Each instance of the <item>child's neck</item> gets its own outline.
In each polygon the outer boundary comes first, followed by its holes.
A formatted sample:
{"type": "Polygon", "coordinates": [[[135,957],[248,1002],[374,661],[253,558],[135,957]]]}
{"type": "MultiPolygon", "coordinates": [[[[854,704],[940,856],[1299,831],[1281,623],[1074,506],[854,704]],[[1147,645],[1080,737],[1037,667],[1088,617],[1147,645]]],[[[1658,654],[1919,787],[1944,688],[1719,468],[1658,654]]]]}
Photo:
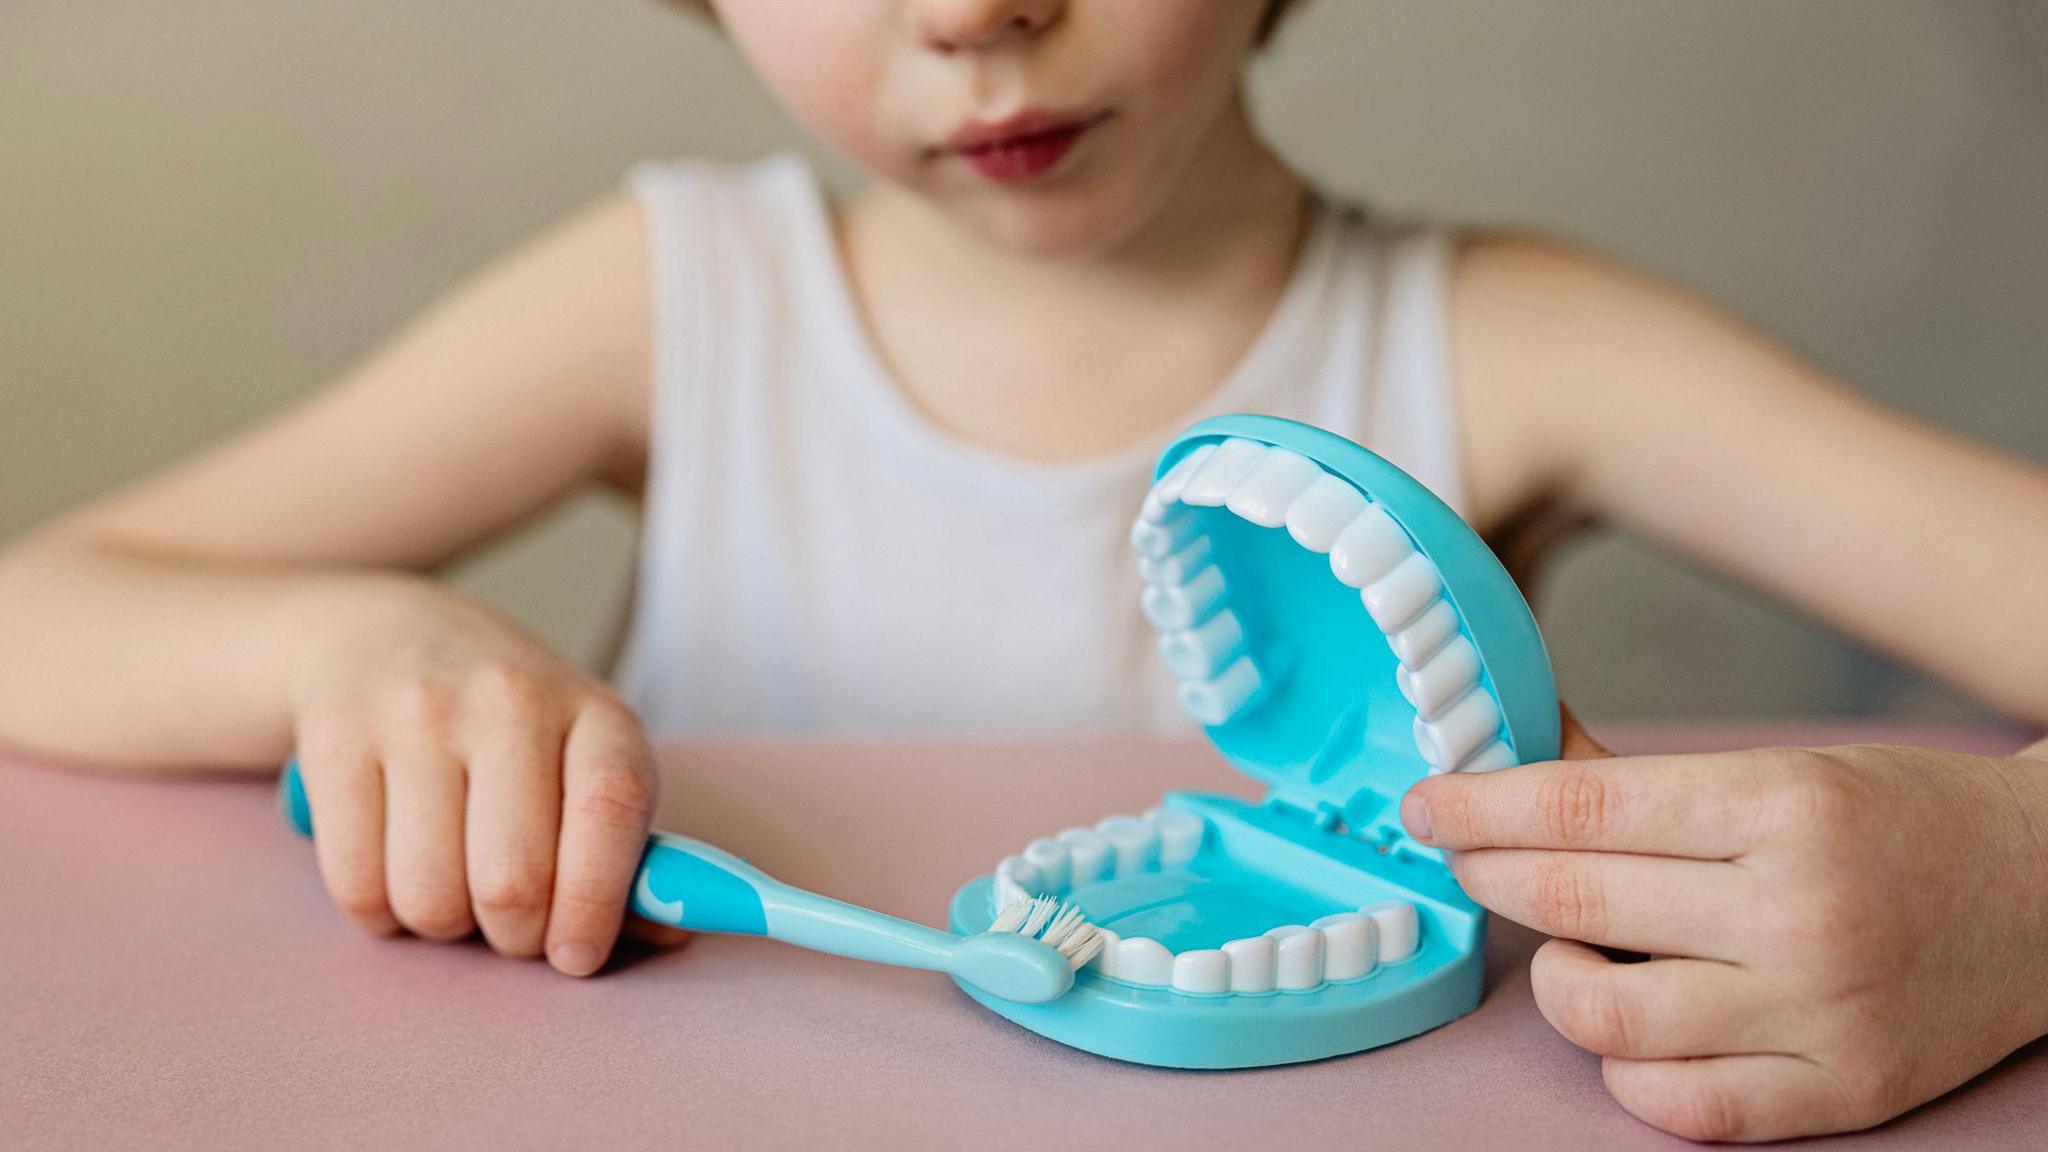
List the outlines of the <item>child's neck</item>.
{"type": "Polygon", "coordinates": [[[1102,456],[1144,442],[1189,413],[1228,376],[1262,329],[1290,277],[1307,216],[1308,190],[1254,135],[1240,103],[1224,116],[1171,196],[1136,233],[1097,257],[1068,260],[1035,259],[976,238],[922,200],[889,188],[872,188],[855,200],[840,220],[845,260],[874,337],[900,388],[935,422],[966,439],[1018,456],[1048,461],[1102,456]]]}

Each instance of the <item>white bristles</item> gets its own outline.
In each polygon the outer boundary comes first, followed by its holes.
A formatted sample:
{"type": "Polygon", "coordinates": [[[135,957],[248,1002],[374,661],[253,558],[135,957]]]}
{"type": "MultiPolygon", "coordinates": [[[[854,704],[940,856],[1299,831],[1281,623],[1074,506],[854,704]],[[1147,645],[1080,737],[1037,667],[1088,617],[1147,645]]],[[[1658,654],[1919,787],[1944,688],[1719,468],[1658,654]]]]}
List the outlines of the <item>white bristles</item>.
{"type": "Polygon", "coordinates": [[[1054,899],[1042,897],[1034,900],[1028,918],[1019,930],[1020,934],[1037,937],[1058,910],[1058,904],[1054,899]]]}
{"type": "Polygon", "coordinates": [[[1049,896],[1036,896],[1011,901],[1002,908],[990,926],[988,932],[1013,932],[1038,939],[1059,951],[1077,971],[1100,953],[1104,942],[1099,930],[1087,921],[1080,908],[1049,896]]]}
{"type": "Polygon", "coordinates": [[[997,915],[987,931],[993,932],[1016,932],[1023,924],[1037,898],[1025,898],[1008,902],[997,915]]]}

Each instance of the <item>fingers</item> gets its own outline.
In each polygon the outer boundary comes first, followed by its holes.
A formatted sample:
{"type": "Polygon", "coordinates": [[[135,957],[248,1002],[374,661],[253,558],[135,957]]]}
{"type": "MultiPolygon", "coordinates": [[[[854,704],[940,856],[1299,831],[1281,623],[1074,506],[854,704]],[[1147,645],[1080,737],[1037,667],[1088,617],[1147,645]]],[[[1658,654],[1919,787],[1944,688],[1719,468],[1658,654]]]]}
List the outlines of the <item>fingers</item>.
{"type": "Polygon", "coordinates": [[[1534,848],[1623,852],[1713,860],[1733,859],[1754,845],[1762,777],[1753,754],[1733,753],[1717,755],[1585,759],[1536,763],[1485,774],[1446,774],[1419,781],[1404,798],[1401,818],[1422,842],[1456,851],[1484,848],[1534,848]]]}
{"type": "Polygon", "coordinates": [[[397,920],[415,935],[432,940],[457,940],[469,935],[476,927],[472,913],[464,849],[465,774],[462,765],[433,731],[408,727],[385,746],[385,859],[390,903],[397,920]]]}
{"type": "Polygon", "coordinates": [[[645,740],[631,714],[619,705],[607,702],[586,706],[572,723],[564,751],[562,817],[553,900],[546,935],[547,956],[558,969],[574,976],[595,972],[610,950],[619,931],[631,883],[643,853],[657,795],[657,778],[645,740]]]}
{"type": "Polygon", "coordinates": [[[1661,959],[1640,963],[1620,963],[1579,942],[1557,938],[1541,946],[1531,962],[1532,987],[1539,1010],[1558,1032],[1577,1046],[1600,1055],[1639,1060],[1749,1053],[1761,1050],[1772,1042],[1759,982],[1747,971],[1729,964],[1695,959],[1661,959]]]}
{"type": "MultiPolygon", "coordinates": [[[[651,756],[636,718],[615,700],[510,667],[482,669],[458,688],[421,681],[392,694],[370,721],[301,724],[299,750],[323,874],[336,903],[364,928],[389,933],[401,926],[430,939],[459,939],[480,927],[495,950],[520,957],[545,953],[564,972],[582,976],[598,969],[617,937],[651,822],[657,784],[651,756]]],[[[651,930],[652,943],[673,944],[681,934],[651,930]]]]}
{"type": "Polygon", "coordinates": [[[1610,1093],[1626,1110],[1655,1127],[1697,1141],[1761,1141],[1864,1128],[1885,1118],[1888,1112],[1858,1104],[1844,1091],[1840,1079],[1822,1065],[1801,1056],[1754,1053],[1685,1060],[1638,1061],[1612,1057],[1603,1060],[1603,1077],[1610,1093]]]}
{"type": "Polygon", "coordinates": [[[553,892],[557,833],[561,816],[559,770],[563,735],[549,708],[507,712],[479,726],[470,743],[467,850],[467,866],[474,913],[488,943],[501,954],[522,957],[540,956],[553,892]]]}
{"type": "Polygon", "coordinates": [[[1749,877],[1735,864],[1603,853],[1491,849],[1455,854],[1451,860],[1452,870],[1469,896],[1493,912],[1552,936],[1645,953],[1725,960],[1736,957],[1739,932],[1755,902],[1749,877]]]}
{"type": "Polygon", "coordinates": [[[368,741],[318,722],[304,726],[297,739],[302,780],[316,825],[315,853],[323,881],[335,905],[355,924],[374,934],[391,934],[399,929],[387,898],[384,857],[384,791],[379,762],[368,741]]]}

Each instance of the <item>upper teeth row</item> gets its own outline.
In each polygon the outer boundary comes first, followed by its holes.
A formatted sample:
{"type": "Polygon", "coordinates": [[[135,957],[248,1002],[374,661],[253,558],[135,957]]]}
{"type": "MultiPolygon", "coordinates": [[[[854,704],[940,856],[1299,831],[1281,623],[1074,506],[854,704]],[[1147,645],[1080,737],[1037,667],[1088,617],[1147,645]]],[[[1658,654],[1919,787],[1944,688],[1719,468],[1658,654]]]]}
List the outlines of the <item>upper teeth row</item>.
{"type": "MultiPolygon", "coordinates": [[[[1321,918],[1308,925],[1284,925],[1255,937],[1230,941],[1219,948],[1174,953],[1158,940],[1140,937],[1123,939],[1107,928],[1097,928],[1104,946],[1089,966],[1104,976],[1135,984],[1200,994],[1247,994],[1312,990],[1326,983],[1361,979],[1381,965],[1409,959],[1418,946],[1419,922],[1415,907],[1406,901],[1391,900],[1321,918]]],[[[1109,817],[1092,828],[1078,827],[1032,842],[1022,853],[1002,860],[995,872],[995,904],[999,909],[1034,896],[1058,894],[1101,879],[1120,878],[1189,862],[1200,849],[1204,825],[1194,814],[1157,807],[1138,817],[1109,817]]]]}
{"type": "Polygon", "coordinates": [[[1300,546],[1327,556],[1336,579],[1360,592],[1361,603],[1399,660],[1396,684],[1416,711],[1414,740],[1433,771],[1488,771],[1517,763],[1502,733],[1502,713],[1492,695],[1483,689],[1480,659],[1445,594],[1441,575],[1390,515],[1345,481],[1298,453],[1240,438],[1195,448],[1164,475],[1148,493],[1130,538],[1140,557],[1144,613],[1160,632],[1159,651],[1179,683],[1182,708],[1206,727],[1223,724],[1251,704],[1266,682],[1248,649],[1242,623],[1227,605],[1225,582],[1191,507],[1221,507],[1262,528],[1285,527],[1300,546]]]}

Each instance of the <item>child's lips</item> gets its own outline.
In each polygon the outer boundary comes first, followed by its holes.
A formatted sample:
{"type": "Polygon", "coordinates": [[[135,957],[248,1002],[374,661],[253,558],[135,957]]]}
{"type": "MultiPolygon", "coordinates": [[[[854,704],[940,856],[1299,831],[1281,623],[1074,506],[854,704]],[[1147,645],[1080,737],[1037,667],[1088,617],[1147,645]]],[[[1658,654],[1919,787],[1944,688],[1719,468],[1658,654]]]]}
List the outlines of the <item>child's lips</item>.
{"type": "Polygon", "coordinates": [[[970,124],[954,135],[942,151],[960,158],[984,178],[1001,183],[1022,183],[1035,179],[1059,164],[1084,135],[1111,115],[1106,111],[1088,115],[1029,112],[993,124],[970,124]]]}

